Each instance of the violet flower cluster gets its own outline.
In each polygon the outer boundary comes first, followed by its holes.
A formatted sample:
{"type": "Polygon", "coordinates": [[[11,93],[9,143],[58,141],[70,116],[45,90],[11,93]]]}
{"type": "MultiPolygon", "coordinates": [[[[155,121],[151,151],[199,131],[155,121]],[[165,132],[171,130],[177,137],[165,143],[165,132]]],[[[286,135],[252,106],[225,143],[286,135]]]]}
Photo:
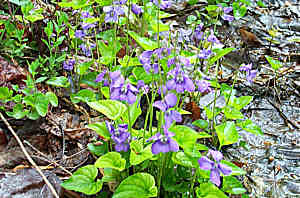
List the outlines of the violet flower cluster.
{"type": "Polygon", "coordinates": [[[159,59],[163,59],[165,57],[169,56],[171,52],[171,49],[169,48],[160,48],[153,50],[149,50],[145,51],[139,56],[139,60],[142,65],[147,73],[152,73],[157,74],[159,70],[159,66],[157,62],[155,62],[159,59]]]}
{"type": "Polygon", "coordinates": [[[134,104],[137,98],[136,95],[138,93],[138,89],[134,86],[125,80],[120,71],[116,71],[114,72],[110,72],[109,76],[110,76],[111,81],[110,88],[110,98],[113,100],[119,100],[127,102],[129,104],[134,104]]]}
{"type": "Polygon", "coordinates": [[[225,20],[230,22],[234,20],[234,17],[231,15],[228,14],[234,9],[231,7],[222,7],[222,5],[219,5],[220,8],[224,10],[221,11],[223,11],[223,15],[220,16],[225,20]]]}
{"type": "Polygon", "coordinates": [[[220,186],[221,182],[220,172],[221,173],[226,176],[230,175],[232,173],[232,169],[228,166],[221,163],[219,162],[222,160],[223,156],[221,152],[212,150],[209,150],[207,156],[205,156],[201,157],[198,161],[200,168],[204,170],[209,170],[210,172],[210,181],[215,184],[215,185],[220,186]],[[212,157],[214,161],[213,161],[208,158],[210,156],[212,157]]]}
{"type": "MultiPolygon", "coordinates": [[[[184,93],[185,91],[192,92],[195,90],[195,86],[187,71],[189,71],[189,68],[192,67],[192,66],[189,59],[185,57],[178,57],[179,61],[176,63],[174,64],[176,65],[174,69],[169,72],[168,75],[171,78],[167,81],[166,86],[168,90],[176,90],[177,93],[184,93]]],[[[170,60],[169,64],[171,62],[170,60]]]]}
{"type": "Polygon", "coordinates": [[[107,23],[112,22],[116,23],[118,21],[119,17],[120,16],[125,14],[124,10],[125,9],[121,6],[127,2],[127,0],[122,0],[118,1],[114,1],[113,4],[114,5],[109,6],[105,6],[104,5],[103,10],[105,13],[105,22],[107,23]]]}
{"type": "Polygon", "coordinates": [[[252,83],[254,78],[255,78],[257,74],[257,70],[252,70],[252,63],[248,64],[242,64],[240,68],[238,69],[242,72],[246,72],[246,78],[248,82],[252,83]]]}
{"type": "Polygon", "coordinates": [[[65,61],[63,63],[63,69],[67,70],[68,71],[72,71],[76,62],[75,59],[69,59],[71,60],[65,61]]]}
{"type": "Polygon", "coordinates": [[[130,140],[130,134],[128,131],[128,125],[126,124],[119,124],[117,129],[113,128],[115,127],[107,121],[105,122],[108,130],[111,135],[111,139],[114,141],[115,145],[115,147],[114,147],[117,152],[123,151],[126,152],[129,150],[130,146],[129,144],[130,140]]]}

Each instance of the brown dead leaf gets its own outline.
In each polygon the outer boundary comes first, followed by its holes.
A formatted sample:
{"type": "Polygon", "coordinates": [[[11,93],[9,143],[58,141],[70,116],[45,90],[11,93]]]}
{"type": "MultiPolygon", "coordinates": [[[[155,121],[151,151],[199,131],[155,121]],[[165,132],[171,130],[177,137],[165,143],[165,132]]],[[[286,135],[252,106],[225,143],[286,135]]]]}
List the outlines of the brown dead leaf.
{"type": "Polygon", "coordinates": [[[186,110],[192,113],[192,114],[189,115],[193,121],[197,120],[201,118],[201,110],[199,106],[194,102],[193,101],[188,103],[187,102],[185,109],[186,110]]]}
{"type": "Polygon", "coordinates": [[[246,27],[241,27],[239,30],[242,40],[248,45],[251,46],[259,46],[263,44],[258,40],[258,39],[256,35],[246,29],[246,27]]]}

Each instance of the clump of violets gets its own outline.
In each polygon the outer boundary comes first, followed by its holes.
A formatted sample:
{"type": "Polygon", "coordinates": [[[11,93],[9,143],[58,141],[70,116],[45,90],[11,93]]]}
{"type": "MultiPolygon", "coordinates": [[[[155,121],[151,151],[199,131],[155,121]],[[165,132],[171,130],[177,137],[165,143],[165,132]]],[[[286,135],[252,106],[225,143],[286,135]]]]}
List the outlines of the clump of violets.
{"type": "Polygon", "coordinates": [[[125,9],[121,6],[127,2],[127,0],[119,0],[121,1],[117,1],[113,2],[113,5],[109,6],[105,6],[104,5],[103,10],[105,13],[105,22],[107,23],[112,22],[116,23],[118,21],[119,17],[120,16],[125,14],[124,10],[125,9]]]}
{"type": "Polygon", "coordinates": [[[211,29],[210,35],[207,37],[207,41],[212,43],[221,44],[221,43],[215,35],[213,30],[211,29]]]}
{"type": "Polygon", "coordinates": [[[202,23],[197,26],[196,27],[194,31],[194,35],[193,35],[196,40],[199,41],[203,40],[204,38],[204,32],[202,30],[204,25],[202,23]]]}
{"type": "Polygon", "coordinates": [[[223,11],[223,15],[220,16],[225,20],[230,22],[234,20],[234,17],[231,15],[228,14],[234,9],[231,7],[221,7],[223,6],[219,4],[219,7],[224,10],[221,11],[223,11]]]}
{"type": "Polygon", "coordinates": [[[147,140],[147,142],[151,141],[155,141],[154,142],[151,149],[153,154],[165,153],[170,152],[176,152],[179,150],[179,146],[177,142],[174,140],[170,138],[176,135],[168,130],[167,127],[163,126],[164,134],[159,133],[159,132],[147,140]]]}
{"type": "Polygon", "coordinates": [[[126,124],[119,124],[117,129],[113,128],[115,127],[107,121],[105,122],[108,130],[111,135],[111,139],[114,141],[115,145],[115,147],[114,147],[117,152],[123,151],[126,152],[129,150],[130,146],[129,144],[130,140],[130,134],[128,131],[128,125],[126,124]]]}
{"type": "Polygon", "coordinates": [[[179,57],[179,59],[177,63],[175,63],[176,67],[168,73],[169,77],[169,79],[166,84],[167,89],[170,90],[176,90],[177,93],[184,93],[184,91],[192,92],[195,90],[195,86],[189,74],[189,70],[191,70],[192,66],[188,58],[183,57],[179,57]]]}
{"type": "Polygon", "coordinates": [[[163,59],[165,57],[169,56],[171,52],[171,49],[169,48],[157,48],[159,49],[151,50],[147,50],[145,51],[139,56],[139,60],[142,65],[143,63],[143,66],[146,72],[148,73],[152,73],[157,74],[159,70],[159,65],[155,62],[159,59],[163,59]]]}
{"type": "Polygon", "coordinates": [[[232,169],[228,166],[221,163],[219,162],[222,160],[223,156],[221,152],[212,150],[209,150],[207,156],[205,156],[201,157],[198,161],[200,168],[204,170],[209,170],[210,172],[210,181],[215,184],[215,185],[220,186],[221,182],[220,178],[220,173],[221,173],[226,176],[230,175],[232,173],[232,169]],[[213,159],[213,161],[208,158],[210,155],[213,159]]]}
{"type": "Polygon", "coordinates": [[[65,61],[63,63],[63,69],[67,70],[68,71],[72,71],[74,67],[76,61],[73,59],[69,59],[71,60],[65,61]]]}
{"type": "Polygon", "coordinates": [[[241,72],[245,72],[246,74],[246,78],[248,82],[252,83],[254,78],[255,78],[257,74],[257,70],[252,70],[252,63],[248,64],[242,64],[239,69],[241,72]]]}
{"type": "Polygon", "coordinates": [[[135,103],[137,97],[136,96],[137,92],[138,94],[138,89],[134,86],[130,84],[131,83],[125,81],[124,77],[122,76],[120,71],[116,71],[114,72],[110,72],[110,74],[109,75],[112,83],[110,85],[110,98],[113,100],[118,100],[125,101],[129,104],[131,104],[135,103]]]}
{"type": "Polygon", "coordinates": [[[87,45],[83,43],[79,45],[80,48],[85,55],[85,56],[90,57],[92,54],[92,49],[96,47],[96,44],[90,44],[90,46],[87,45]]]}

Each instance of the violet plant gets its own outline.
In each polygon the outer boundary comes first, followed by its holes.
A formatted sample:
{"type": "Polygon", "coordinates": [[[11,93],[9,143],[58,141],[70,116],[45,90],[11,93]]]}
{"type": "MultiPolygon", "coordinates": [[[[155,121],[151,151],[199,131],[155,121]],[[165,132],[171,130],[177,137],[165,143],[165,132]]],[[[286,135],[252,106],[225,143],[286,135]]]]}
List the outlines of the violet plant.
{"type": "MultiPolygon", "coordinates": [[[[70,55],[62,66],[73,78],[70,82],[74,82],[74,76],[78,75],[77,85],[84,81],[92,89],[82,89],[70,96],[74,103],[84,102],[99,113],[107,121],[90,123],[86,127],[97,132],[101,140],[101,145],[90,144],[89,149],[97,158],[96,162],[92,165],[81,167],[67,180],[61,184],[64,188],[90,194],[101,194],[101,189],[112,183],[116,183],[116,189],[109,193],[114,197],[188,197],[192,198],[216,195],[220,197],[227,197],[236,192],[222,189],[222,184],[232,180],[233,176],[245,174],[243,170],[229,161],[223,160],[223,146],[237,143],[239,137],[237,128],[256,134],[261,134],[260,129],[240,112],[253,98],[249,96],[235,97],[234,90],[235,81],[231,87],[225,84],[219,84],[218,77],[221,58],[235,48],[224,48],[220,39],[217,35],[216,26],[210,26],[206,23],[196,25],[190,34],[190,40],[195,42],[194,50],[189,51],[171,41],[172,34],[168,26],[162,22],[161,18],[167,15],[163,10],[171,7],[171,2],[162,0],[148,2],[129,1],[102,2],[98,5],[101,12],[88,12],[90,5],[87,1],[80,6],[71,4],[59,4],[63,6],[71,6],[79,10],[76,16],[78,24],[72,30],[72,46],[74,51],[70,50],[74,57],[70,55]],[[197,103],[201,97],[207,94],[213,94],[215,100],[204,108],[205,119],[196,120],[187,126],[184,119],[185,114],[191,114],[184,109],[186,99],[190,99],[197,103]],[[216,106],[216,99],[224,95],[227,104],[219,110],[216,106]],[[145,28],[142,32],[149,32],[148,36],[138,33],[141,27],[145,28]],[[211,140],[212,145],[205,145],[205,139],[211,140]],[[79,55],[85,57],[85,61],[80,62],[79,55]],[[215,70],[214,76],[209,70],[215,70]],[[100,27],[110,29],[104,31],[100,27]],[[99,168],[103,171],[98,175],[99,168]],[[134,22],[143,19],[141,23],[134,22]],[[123,49],[125,55],[120,55],[123,49]]],[[[208,14],[213,11],[218,12],[214,17],[218,20],[222,19],[230,22],[235,19],[229,13],[233,10],[228,6],[221,6],[215,5],[215,10],[208,8],[208,14]]],[[[240,67],[241,73],[246,73],[249,82],[253,82],[256,73],[244,65],[240,67]]],[[[181,39],[184,43],[187,32],[180,35],[176,33],[176,42],[181,39]]],[[[235,71],[236,77],[239,71],[235,71]]]]}

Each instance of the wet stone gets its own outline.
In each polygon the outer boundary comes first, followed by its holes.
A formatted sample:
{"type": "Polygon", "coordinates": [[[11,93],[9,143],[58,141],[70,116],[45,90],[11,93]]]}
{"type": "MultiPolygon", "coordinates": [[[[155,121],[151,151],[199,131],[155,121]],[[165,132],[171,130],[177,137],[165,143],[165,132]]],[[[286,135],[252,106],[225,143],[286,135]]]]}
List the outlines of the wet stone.
{"type": "MultiPolygon", "coordinates": [[[[54,197],[50,190],[38,172],[34,169],[24,169],[17,172],[17,174],[10,174],[0,177],[0,197],[3,198],[54,198],[54,197]]],[[[55,174],[49,171],[43,171],[44,174],[56,190],[56,191],[62,198],[62,189],[60,185],[61,181],[55,174]]]]}

